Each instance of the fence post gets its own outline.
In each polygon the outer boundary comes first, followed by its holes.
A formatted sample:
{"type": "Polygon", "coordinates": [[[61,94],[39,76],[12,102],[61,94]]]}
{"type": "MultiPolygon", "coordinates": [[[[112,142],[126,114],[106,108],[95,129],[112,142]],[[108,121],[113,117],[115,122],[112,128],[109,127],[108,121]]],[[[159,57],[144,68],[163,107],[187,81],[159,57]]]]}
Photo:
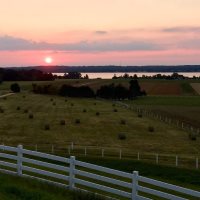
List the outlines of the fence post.
{"type": "Polygon", "coordinates": [[[70,150],[70,146],[68,146],[68,154],[70,155],[71,154],[70,150]]]}
{"type": "Polygon", "coordinates": [[[74,144],[75,143],[71,142],[71,147],[72,151],[74,148],[74,144]]]}
{"type": "Polygon", "coordinates": [[[52,145],[52,154],[54,154],[54,145],[52,145]]]}
{"type": "Polygon", "coordinates": [[[199,167],[199,161],[197,156],[196,161],[196,169],[200,168],[199,167]]]}
{"type": "Polygon", "coordinates": [[[75,162],[75,156],[71,156],[70,158],[70,162],[69,177],[69,189],[72,190],[74,189],[74,182],[75,174],[74,176],[75,162]]]}
{"type": "Polygon", "coordinates": [[[102,149],[102,157],[104,157],[104,149],[102,149]]]}
{"type": "Polygon", "coordinates": [[[85,157],[87,154],[87,148],[85,146],[85,157]]]}
{"type": "Polygon", "coordinates": [[[158,164],[158,154],[156,154],[156,164],[158,164]]]}
{"type": "Polygon", "coordinates": [[[131,200],[136,200],[137,199],[137,195],[138,191],[137,193],[138,187],[138,178],[139,174],[138,171],[134,171],[132,175],[132,191],[131,200]]]}
{"type": "Polygon", "coordinates": [[[176,156],[176,168],[178,165],[178,156],[176,156]]]}
{"type": "Polygon", "coordinates": [[[122,157],[122,150],[120,149],[119,156],[120,160],[122,157]]]}
{"type": "Polygon", "coordinates": [[[18,176],[22,176],[22,162],[23,152],[22,154],[23,146],[22,145],[18,145],[17,150],[17,172],[18,176]]]}
{"type": "Polygon", "coordinates": [[[138,151],[137,158],[139,161],[140,159],[140,155],[138,151]]]}

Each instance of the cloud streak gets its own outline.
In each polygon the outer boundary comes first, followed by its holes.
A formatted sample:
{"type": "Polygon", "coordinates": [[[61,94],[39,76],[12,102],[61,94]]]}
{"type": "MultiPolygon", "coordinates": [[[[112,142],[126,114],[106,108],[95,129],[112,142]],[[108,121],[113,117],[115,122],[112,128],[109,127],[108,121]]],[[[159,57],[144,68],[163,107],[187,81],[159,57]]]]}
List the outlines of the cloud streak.
{"type": "Polygon", "coordinates": [[[186,27],[173,27],[162,29],[161,31],[165,32],[174,33],[181,33],[196,32],[200,32],[200,27],[190,27],[184,26],[186,27]]]}
{"type": "Polygon", "coordinates": [[[82,41],[74,43],[57,43],[37,42],[33,41],[24,39],[22,38],[18,38],[10,36],[4,36],[0,37],[0,51],[14,51],[35,50],[44,50],[65,51],[73,51],[92,52],[96,52],[117,51],[148,51],[161,50],[164,48],[159,45],[158,44],[147,41],[134,40],[128,41],[82,41]]]}

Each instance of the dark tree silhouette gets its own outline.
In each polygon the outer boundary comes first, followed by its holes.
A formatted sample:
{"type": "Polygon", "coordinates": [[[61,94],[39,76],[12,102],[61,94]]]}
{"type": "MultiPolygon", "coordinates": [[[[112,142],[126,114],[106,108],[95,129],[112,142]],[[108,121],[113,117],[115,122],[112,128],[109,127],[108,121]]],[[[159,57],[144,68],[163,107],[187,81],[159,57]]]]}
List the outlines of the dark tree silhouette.
{"type": "Polygon", "coordinates": [[[66,74],[65,73],[64,78],[69,79],[81,79],[82,76],[80,72],[68,72],[68,74],[66,74]]]}
{"type": "Polygon", "coordinates": [[[129,97],[130,99],[135,98],[138,96],[141,96],[141,89],[137,80],[132,80],[128,83],[130,84],[129,89],[129,97]]]}
{"type": "Polygon", "coordinates": [[[14,84],[11,84],[10,88],[12,92],[17,93],[21,92],[20,91],[20,86],[16,83],[12,83],[14,84]]]}

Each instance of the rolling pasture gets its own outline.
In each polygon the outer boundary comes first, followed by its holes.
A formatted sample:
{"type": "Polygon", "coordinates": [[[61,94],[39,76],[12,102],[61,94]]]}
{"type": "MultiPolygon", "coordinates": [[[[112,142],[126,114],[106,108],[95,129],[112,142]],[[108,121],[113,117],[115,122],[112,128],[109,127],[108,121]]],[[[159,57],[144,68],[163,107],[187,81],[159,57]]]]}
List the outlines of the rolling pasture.
{"type": "Polygon", "coordinates": [[[95,146],[109,148],[121,148],[136,152],[150,152],[157,153],[197,155],[200,151],[200,140],[195,141],[189,140],[188,133],[174,127],[155,120],[143,117],[138,117],[137,113],[117,106],[110,101],[106,101],[91,99],[80,99],[66,98],[55,96],[47,96],[28,93],[22,93],[10,96],[5,99],[0,99],[0,104],[3,111],[0,114],[0,142],[6,144],[15,145],[20,143],[26,145],[48,145],[53,144],[65,148],[73,141],[75,145],[86,146],[95,146]],[[154,132],[149,132],[149,126],[154,127],[154,132]],[[125,139],[120,139],[120,134],[125,135],[125,139]],[[46,126],[49,126],[49,130],[45,130],[46,126]]]}

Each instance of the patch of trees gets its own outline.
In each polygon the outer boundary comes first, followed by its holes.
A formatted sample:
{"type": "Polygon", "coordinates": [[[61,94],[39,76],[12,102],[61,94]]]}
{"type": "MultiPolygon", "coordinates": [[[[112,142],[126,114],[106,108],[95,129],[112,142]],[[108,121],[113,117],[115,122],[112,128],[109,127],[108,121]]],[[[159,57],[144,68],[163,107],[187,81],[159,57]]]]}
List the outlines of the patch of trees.
{"type": "Polygon", "coordinates": [[[57,90],[58,89],[54,86],[50,84],[44,84],[40,85],[36,84],[32,84],[32,89],[34,93],[41,94],[51,94],[53,95],[58,93],[57,90]]]}
{"type": "Polygon", "coordinates": [[[5,69],[1,69],[0,72],[0,76],[3,82],[4,81],[43,81],[54,80],[54,78],[52,74],[50,73],[46,73],[39,70],[32,69],[30,70],[23,70],[5,69]]]}
{"type": "MultiPolygon", "coordinates": [[[[125,75],[120,76],[116,76],[116,74],[113,74],[115,75],[111,78],[114,79],[139,79],[137,78],[146,79],[158,79],[173,80],[177,80],[190,79],[189,77],[179,74],[175,72],[170,75],[160,74],[153,75],[151,76],[146,75],[142,75],[142,77],[138,77],[137,74],[135,74],[132,76],[127,73],[123,74],[125,75]]],[[[200,77],[197,77],[193,76],[193,79],[199,79],[200,77]]]]}
{"type": "Polygon", "coordinates": [[[126,99],[133,99],[137,97],[137,96],[141,96],[146,95],[146,92],[140,88],[139,84],[137,80],[131,80],[129,83],[129,88],[127,88],[120,84],[116,85],[112,84],[108,85],[104,85],[99,88],[96,93],[88,86],[85,86],[75,87],[71,85],[63,84],[62,86],[58,87],[53,86],[49,84],[47,85],[41,85],[33,84],[33,91],[34,93],[47,94],[52,94],[71,97],[89,98],[98,97],[108,99],[119,99],[117,100],[126,99]]]}
{"type": "Polygon", "coordinates": [[[80,72],[67,72],[69,73],[66,73],[62,76],[54,75],[55,78],[62,79],[89,79],[89,76],[86,74],[83,78],[82,75],[80,72]]]}
{"type": "Polygon", "coordinates": [[[142,96],[146,95],[146,93],[143,89],[142,91],[137,80],[131,80],[129,83],[129,88],[127,88],[123,86],[120,84],[115,86],[114,84],[107,85],[101,86],[102,87],[98,90],[97,91],[96,96],[103,98],[110,99],[133,99],[137,97],[138,96],[142,96]]]}
{"type": "Polygon", "coordinates": [[[88,86],[84,86],[76,87],[69,85],[63,84],[65,85],[62,85],[59,91],[59,93],[61,96],[76,97],[81,97],[90,98],[95,97],[95,94],[93,90],[88,86]]]}

